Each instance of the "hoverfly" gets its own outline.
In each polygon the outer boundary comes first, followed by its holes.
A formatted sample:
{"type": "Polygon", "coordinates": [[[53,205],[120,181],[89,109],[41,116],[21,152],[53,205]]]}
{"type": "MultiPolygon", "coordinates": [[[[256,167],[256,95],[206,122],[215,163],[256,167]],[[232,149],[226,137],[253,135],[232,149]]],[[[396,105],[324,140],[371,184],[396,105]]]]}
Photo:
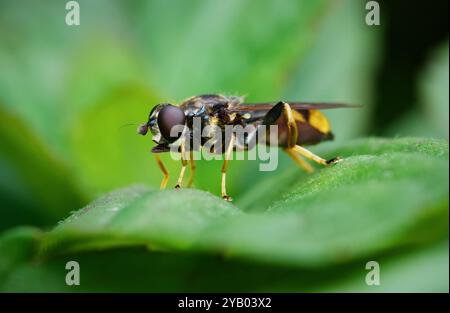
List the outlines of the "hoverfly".
{"type": "MultiPolygon", "coordinates": [[[[170,147],[181,136],[172,136],[171,131],[172,127],[179,125],[189,128],[193,127],[193,117],[200,118],[202,128],[211,125],[218,126],[218,130],[223,130],[226,125],[240,125],[244,127],[248,125],[278,125],[278,146],[284,150],[293,160],[296,164],[308,172],[313,172],[313,167],[303,159],[303,157],[322,165],[327,166],[338,162],[342,159],[338,157],[326,160],[308,150],[304,146],[317,144],[323,141],[332,140],[334,137],[327,119],[318,109],[327,109],[347,107],[356,107],[351,105],[336,103],[315,103],[293,102],[289,103],[281,101],[275,104],[271,103],[263,103],[247,104],[243,103],[243,97],[216,95],[202,95],[192,97],[184,101],[178,106],[167,103],[157,104],[150,112],[148,120],[138,128],[138,133],[145,136],[149,129],[153,135],[152,139],[157,145],[151,150],[163,175],[160,188],[165,189],[170,175],[157,154],[170,151],[170,147]]],[[[226,173],[231,153],[237,150],[238,143],[232,135],[224,148],[225,158],[221,171],[221,195],[224,200],[232,201],[226,191],[226,173]]],[[[182,167],[175,188],[181,187],[189,158],[191,174],[189,179],[188,186],[192,185],[195,169],[195,162],[192,156],[193,150],[187,151],[182,143],[180,147],[182,167]],[[190,158],[186,157],[185,153],[190,153],[190,158]]],[[[202,136],[201,145],[210,139],[212,135],[202,136]]],[[[244,149],[250,148],[244,144],[244,149]]]]}

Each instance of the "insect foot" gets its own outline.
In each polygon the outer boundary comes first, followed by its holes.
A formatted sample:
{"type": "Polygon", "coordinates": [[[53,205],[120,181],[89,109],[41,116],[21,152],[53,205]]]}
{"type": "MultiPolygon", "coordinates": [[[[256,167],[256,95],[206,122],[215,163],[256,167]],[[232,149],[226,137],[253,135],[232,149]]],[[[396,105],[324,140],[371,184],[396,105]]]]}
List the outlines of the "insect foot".
{"type": "Polygon", "coordinates": [[[181,187],[178,183],[177,185],[175,185],[174,189],[178,190],[182,188],[181,187]]]}
{"type": "Polygon", "coordinates": [[[225,201],[232,202],[232,198],[230,196],[226,195],[222,196],[222,197],[225,201]]]}
{"type": "Polygon", "coordinates": [[[336,157],[326,161],[326,164],[329,165],[335,164],[338,163],[343,160],[342,158],[338,156],[339,157],[336,157]]]}

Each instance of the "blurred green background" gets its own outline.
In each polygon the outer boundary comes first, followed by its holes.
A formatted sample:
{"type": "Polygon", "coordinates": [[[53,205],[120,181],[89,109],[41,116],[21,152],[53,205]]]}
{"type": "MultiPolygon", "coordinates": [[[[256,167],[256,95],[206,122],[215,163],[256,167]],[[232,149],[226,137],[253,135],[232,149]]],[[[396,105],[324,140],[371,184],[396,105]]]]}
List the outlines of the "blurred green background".
{"type": "MultiPolygon", "coordinates": [[[[136,124],[145,121],[150,109],[159,102],[177,103],[190,96],[205,93],[244,94],[249,102],[288,100],[346,102],[365,105],[361,110],[340,110],[327,112],[337,138],[335,143],[326,143],[313,151],[326,151],[355,138],[375,135],[388,137],[418,136],[448,140],[449,66],[448,29],[448,1],[436,1],[415,5],[403,0],[381,1],[381,27],[365,25],[365,1],[340,0],[290,1],[267,0],[111,1],[80,1],[81,26],[65,25],[65,1],[44,1],[0,0],[0,230],[5,231],[20,225],[31,225],[47,230],[71,212],[85,205],[104,193],[136,183],[158,188],[161,176],[150,153],[152,145],[150,138],[136,135],[136,124]]],[[[244,197],[252,187],[263,181],[270,182],[293,165],[286,156],[280,158],[280,172],[258,172],[256,162],[236,161],[230,166],[229,189],[238,206],[251,208],[244,197]]],[[[199,162],[195,183],[196,188],[218,194],[221,162],[199,162]]],[[[165,155],[164,160],[172,175],[169,185],[174,185],[179,165],[165,155]]],[[[257,204],[261,209],[272,203],[263,199],[257,204]]]]}

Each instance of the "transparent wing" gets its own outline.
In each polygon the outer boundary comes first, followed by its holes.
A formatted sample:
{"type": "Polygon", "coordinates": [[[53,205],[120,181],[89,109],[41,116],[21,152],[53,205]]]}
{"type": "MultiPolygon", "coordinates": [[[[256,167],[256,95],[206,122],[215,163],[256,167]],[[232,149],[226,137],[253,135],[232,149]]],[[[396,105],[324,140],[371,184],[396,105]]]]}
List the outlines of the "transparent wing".
{"type": "MultiPolygon", "coordinates": [[[[292,109],[299,110],[310,110],[314,109],[321,110],[326,109],[349,108],[360,108],[363,106],[358,105],[354,105],[342,103],[330,103],[322,102],[324,103],[301,102],[288,102],[292,109]]],[[[277,104],[275,103],[245,103],[235,106],[229,110],[235,112],[260,111],[268,111],[277,104]]]]}

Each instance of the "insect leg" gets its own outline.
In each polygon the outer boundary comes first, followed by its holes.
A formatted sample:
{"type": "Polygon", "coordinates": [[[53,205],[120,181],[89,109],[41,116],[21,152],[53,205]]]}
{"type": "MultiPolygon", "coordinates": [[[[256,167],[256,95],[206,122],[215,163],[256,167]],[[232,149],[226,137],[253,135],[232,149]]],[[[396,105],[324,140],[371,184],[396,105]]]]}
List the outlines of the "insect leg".
{"type": "Polygon", "coordinates": [[[168,181],[169,179],[169,174],[166,168],[160,158],[157,154],[154,154],[157,164],[163,174],[163,178],[160,185],[160,189],[165,189],[168,181]]]}
{"type": "Polygon", "coordinates": [[[222,176],[221,177],[221,192],[222,198],[226,200],[227,201],[232,201],[231,197],[227,195],[226,188],[226,174],[228,165],[228,161],[231,157],[231,155],[233,151],[235,138],[233,133],[230,140],[225,154],[225,158],[221,171],[222,176]]]}
{"type": "Polygon", "coordinates": [[[288,147],[291,148],[295,146],[297,142],[298,132],[296,122],[293,115],[292,110],[289,104],[285,102],[281,102],[283,106],[283,113],[287,122],[288,132],[288,147]]]}
{"type": "Polygon", "coordinates": [[[287,122],[288,130],[288,147],[283,150],[294,160],[294,162],[298,165],[306,171],[306,172],[311,173],[314,171],[314,168],[302,158],[302,157],[295,153],[295,149],[297,141],[298,135],[297,125],[294,116],[293,111],[288,103],[283,102],[283,113],[287,122]]]}
{"type": "Polygon", "coordinates": [[[190,187],[192,186],[195,175],[196,166],[195,161],[193,155],[193,151],[190,151],[190,161],[189,159],[190,165],[190,170],[191,170],[189,179],[188,184],[187,186],[190,187]]]}
{"type": "Polygon", "coordinates": [[[319,164],[327,166],[328,165],[337,163],[342,160],[341,159],[340,157],[336,157],[332,159],[328,160],[326,160],[318,156],[305,148],[298,145],[295,145],[294,150],[303,156],[309,159],[314,161],[319,164]]]}
{"type": "Polygon", "coordinates": [[[294,114],[298,112],[292,110],[289,104],[285,102],[279,102],[275,107],[282,105],[282,111],[287,122],[288,132],[288,137],[287,148],[284,149],[291,157],[294,161],[308,172],[312,172],[312,167],[308,164],[302,159],[298,156],[294,154],[294,151],[305,157],[318,163],[323,165],[327,165],[336,163],[342,160],[338,157],[334,158],[328,161],[314,154],[308,150],[298,145],[297,146],[298,131],[296,122],[294,114]]]}
{"type": "Polygon", "coordinates": [[[300,156],[296,153],[294,149],[290,148],[284,148],[284,150],[293,160],[296,164],[302,168],[307,172],[310,173],[314,172],[314,168],[308,163],[300,156]]]}
{"type": "Polygon", "coordinates": [[[184,144],[182,144],[180,145],[181,151],[181,161],[182,165],[178,179],[175,188],[181,188],[187,164],[186,158],[185,155],[185,149],[184,144]]]}
{"type": "Polygon", "coordinates": [[[297,112],[293,111],[288,103],[280,101],[273,107],[266,114],[263,119],[263,125],[276,125],[282,113],[286,121],[288,133],[287,147],[291,148],[295,146],[297,142],[298,134],[297,126],[294,114],[297,112]]]}

